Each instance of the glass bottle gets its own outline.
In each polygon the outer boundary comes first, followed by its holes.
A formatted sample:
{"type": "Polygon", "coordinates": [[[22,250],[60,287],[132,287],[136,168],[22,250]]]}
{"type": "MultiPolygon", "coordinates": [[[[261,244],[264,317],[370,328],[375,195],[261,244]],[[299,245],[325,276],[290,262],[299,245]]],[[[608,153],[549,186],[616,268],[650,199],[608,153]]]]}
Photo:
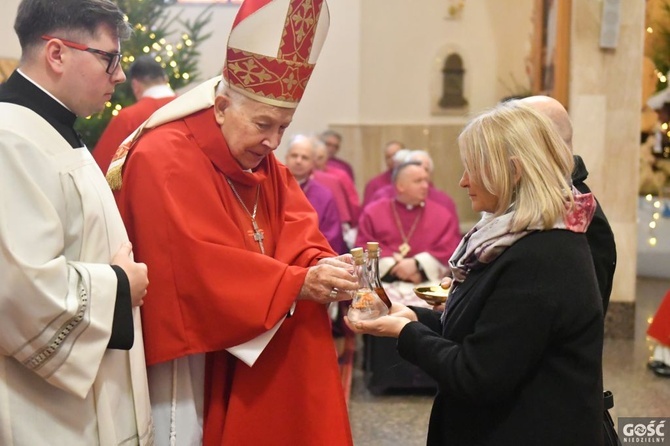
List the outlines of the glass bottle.
{"type": "Polygon", "coordinates": [[[372,320],[388,314],[388,308],[374,290],[370,283],[366,269],[364,253],[362,248],[357,247],[351,250],[354,260],[354,270],[358,280],[358,288],[356,294],[351,303],[347,315],[349,320],[353,322],[365,320],[372,320]]]}
{"type": "Polygon", "coordinates": [[[388,308],[390,308],[392,304],[383,287],[379,272],[379,260],[381,252],[378,242],[367,242],[367,258],[366,267],[370,283],[375,292],[388,308]]]}

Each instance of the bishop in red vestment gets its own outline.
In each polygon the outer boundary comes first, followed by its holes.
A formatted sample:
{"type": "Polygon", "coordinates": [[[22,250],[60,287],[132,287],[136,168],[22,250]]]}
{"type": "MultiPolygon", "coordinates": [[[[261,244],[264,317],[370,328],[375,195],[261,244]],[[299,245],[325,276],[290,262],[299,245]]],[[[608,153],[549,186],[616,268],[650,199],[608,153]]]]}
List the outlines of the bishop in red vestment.
{"type": "Polygon", "coordinates": [[[300,99],[313,65],[294,61],[307,55],[302,47],[292,49],[284,45],[324,41],[314,36],[328,19],[324,0],[247,0],[241,5],[231,33],[223,79],[208,81],[171,102],[150,118],[139,135],[132,136],[127,154],[119,150],[107,176],[111,184],[116,184],[118,203],[137,257],[148,264],[150,285],[142,314],[145,325],[145,343],[157,445],[170,444],[215,446],[230,445],[340,446],[352,444],[347,411],[325,303],[347,299],[357,285],[344,258],[337,258],[318,228],[317,215],[286,166],[281,165],[273,155],[300,99]],[[289,21],[297,17],[308,39],[292,40],[293,27],[287,28],[278,55],[291,54],[289,63],[276,55],[255,55],[247,50],[245,36],[254,35],[257,41],[270,27],[259,25],[279,19],[289,21]],[[252,83],[258,63],[247,60],[258,56],[277,82],[252,83]],[[304,78],[295,83],[282,82],[285,68],[304,78]],[[121,185],[115,178],[121,167],[121,185]]]}

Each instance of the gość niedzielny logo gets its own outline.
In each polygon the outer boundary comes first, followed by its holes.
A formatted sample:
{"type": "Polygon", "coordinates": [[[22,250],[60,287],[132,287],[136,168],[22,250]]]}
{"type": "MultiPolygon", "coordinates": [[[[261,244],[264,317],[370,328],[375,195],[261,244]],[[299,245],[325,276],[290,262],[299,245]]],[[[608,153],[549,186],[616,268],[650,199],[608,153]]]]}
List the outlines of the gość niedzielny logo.
{"type": "Polygon", "coordinates": [[[666,443],[666,424],[667,418],[643,418],[619,417],[619,435],[622,444],[647,444],[670,445],[670,442],[666,443]]]}

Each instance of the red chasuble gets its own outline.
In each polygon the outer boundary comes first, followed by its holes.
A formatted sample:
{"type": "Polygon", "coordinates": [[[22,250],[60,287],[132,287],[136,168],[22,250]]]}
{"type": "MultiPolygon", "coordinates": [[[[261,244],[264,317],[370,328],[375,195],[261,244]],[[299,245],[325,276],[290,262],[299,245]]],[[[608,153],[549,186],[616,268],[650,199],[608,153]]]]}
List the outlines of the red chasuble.
{"type": "Polygon", "coordinates": [[[286,319],[252,368],[223,350],[258,336],[273,327],[289,311],[305,279],[307,268],[320,258],[334,255],[318,229],[317,216],[289,171],[270,154],[253,174],[242,170],[232,157],[210,108],[148,131],[131,150],[123,175],[123,184],[117,199],[133,245],[136,260],[148,264],[150,285],[142,309],[147,363],[151,365],[192,354],[206,353],[203,445],[257,446],[266,444],[300,446],[353,444],[325,305],[299,300],[293,316],[286,319]],[[253,236],[251,220],[227,183],[228,176],[251,213],[260,187],[256,220],[263,234],[264,256],[253,236]]]}

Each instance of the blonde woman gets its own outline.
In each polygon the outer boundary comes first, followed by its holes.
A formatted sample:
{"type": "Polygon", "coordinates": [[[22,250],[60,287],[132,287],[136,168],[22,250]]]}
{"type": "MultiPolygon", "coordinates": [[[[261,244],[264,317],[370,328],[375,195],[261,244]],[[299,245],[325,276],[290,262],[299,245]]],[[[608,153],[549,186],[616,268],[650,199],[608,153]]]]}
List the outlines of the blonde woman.
{"type": "Polygon", "coordinates": [[[350,325],[356,332],[398,338],[398,351],[402,357],[421,368],[437,381],[438,387],[429,425],[428,445],[580,445],[589,446],[602,444],[602,396],[601,359],[603,336],[602,305],[585,233],[596,205],[592,194],[579,194],[569,181],[573,165],[572,155],[546,117],[514,100],[473,118],[458,138],[464,172],[459,185],[467,190],[474,210],[483,213],[483,218],[465,235],[449,262],[450,273],[443,283],[452,285],[445,312],[393,304],[390,316],[350,325]]]}

